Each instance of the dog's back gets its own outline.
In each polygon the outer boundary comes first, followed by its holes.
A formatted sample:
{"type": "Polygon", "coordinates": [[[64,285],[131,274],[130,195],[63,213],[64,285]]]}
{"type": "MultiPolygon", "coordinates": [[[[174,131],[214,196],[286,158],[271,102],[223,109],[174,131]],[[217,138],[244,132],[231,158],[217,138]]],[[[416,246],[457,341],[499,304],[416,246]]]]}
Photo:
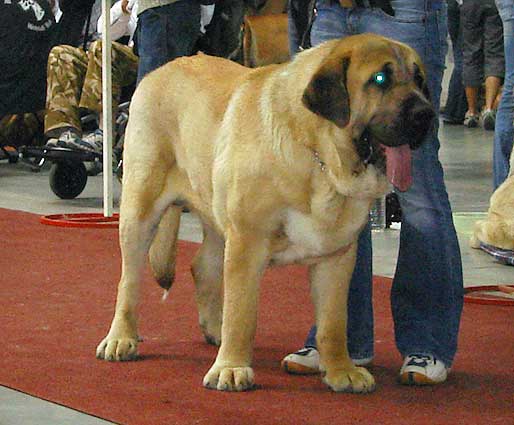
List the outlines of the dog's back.
{"type": "Polygon", "coordinates": [[[161,67],[147,75],[141,82],[135,92],[130,107],[130,116],[124,150],[124,169],[131,170],[146,166],[145,155],[157,155],[171,167],[185,163],[194,165],[188,167],[186,180],[195,181],[202,187],[209,187],[211,178],[210,171],[213,158],[214,146],[213,142],[232,93],[251,70],[233,62],[201,54],[196,56],[179,58],[161,67]],[[197,170],[203,170],[203,174],[193,175],[197,170]]]}
{"type": "Polygon", "coordinates": [[[251,70],[231,61],[201,54],[196,56],[179,58],[161,67],[147,75],[140,83],[134,94],[131,105],[130,116],[137,115],[137,121],[144,117],[146,122],[157,130],[168,130],[175,125],[179,125],[179,132],[195,126],[194,122],[184,122],[180,120],[180,116],[186,116],[191,119],[215,122],[221,120],[233,91],[240,85],[242,81],[251,70]]]}

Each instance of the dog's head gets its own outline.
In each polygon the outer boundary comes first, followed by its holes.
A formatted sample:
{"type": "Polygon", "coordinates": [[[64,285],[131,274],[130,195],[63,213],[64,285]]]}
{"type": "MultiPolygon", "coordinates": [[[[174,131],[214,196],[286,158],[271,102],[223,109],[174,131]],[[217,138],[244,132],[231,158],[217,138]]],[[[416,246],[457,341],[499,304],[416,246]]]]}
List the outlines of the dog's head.
{"type": "Polygon", "coordinates": [[[302,100],[305,106],[316,114],[332,122],[339,127],[349,129],[358,154],[365,165],[370,164],[387,173],[392,184],[401,190],[406,190],[410,184],[410,150],[418,148],[432,127],[435,114],[429,99],[429,94],[425,78],[424,67],[417,53],[406,45],[375,35],[365,34],[346,38],[337,42],[312,78],[304,92],[302,100]]]}

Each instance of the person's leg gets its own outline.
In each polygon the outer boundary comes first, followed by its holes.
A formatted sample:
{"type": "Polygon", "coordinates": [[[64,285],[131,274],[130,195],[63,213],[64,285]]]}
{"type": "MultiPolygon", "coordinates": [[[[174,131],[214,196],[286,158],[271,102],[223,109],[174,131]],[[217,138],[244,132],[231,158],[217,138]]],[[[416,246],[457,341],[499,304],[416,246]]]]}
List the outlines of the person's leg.
{"type": "Polygon", "coordinates": [[[194,1],[186,0],[182,0],[171,4],[167,11],[168,56],[168,60],[172,60],[179,57],[185,56],[189,56],[195,53],[195,47],[200,34],[200,25],[201,15],[199,3],[194,1]]]}
{"type": "MultiPolygon", "coordinates": [[[[114,112],[117,108],[122,88],[130,85],[134,83],[137,76],[138,58],[128,46],[113,41],[112,46],[112,94],[113,110],[114,112]]],[[[81,97],[79,107],[100,113],[102,108],[102,44],[100,40],[91,44],[89,51],[89,55],[88,66],[84,82],[84,86],[81,97]]]]}
{"type": "Polygon", "coordinates": [[[463,42],[463,70],[462,77],[465,88],[468,107],[465,120],[465,125],[475,128],[478,124],[479,109],[478,102],[478,93],[483,81],[483,6],[480,0],[467,0],[461,7],[461,23],[463,42]]]}
{"type": "Polygon", "coordinates": [[[288,32],[289,52],[292,57],[300,51],[300,45],[299,24],[297,18],[297,14],[298,12],[296,6],[297,4],[295,0],[288,0],[287,6],[288,24],[288,32]]]}
{"type": "MultiPolygon", "coordinates": [[[[370,362],[374,354],[373,337],[372,276],[372,250],[370,225],[368,224],[359,237],[357,259],[350,286],[348,304],[348,316],[347,329],[349,354],[356,364],[366,364],[370,362]]],[[[352,34],[348,27],[348,21],[352,12],[341,7],[336,3],[329,0],[320,0],[317,4],[317,15],[311,30],[311,41],[313,46],[332,39],[345,37],[352,34]]],[[[314,360],[308,359],[306,363],[309,367],[312,363],[312,372],[306,372],[306,368],[299,368],[300,372],[296,372],[287,366],[288,361],[302,361],[302,357],[312,352],[301,350],[284,358],[283,365],[288,372],[295,373],[310,373],[315,372],[318,366],[317,352],[314,360]]],[[[316,348],[316,329],[314,325],[310,330],[304,344],[308,348],[316,348]]]]}
{"type": "Polygon", "coordinates": [[[47,89],[45,127],[45,134],[49,137],[59,137],[62,132],[67,129],[73,129],[77,135],[81,134],[81,126],[79,114],[79,103],[87,67],[87,55],[82,49],[64,45],[53,47],[49,55],[48,64],[47,89]]]}
{"type": "MultiPolygon", "coordinates": [[[[463,300],[463,289],[461,257],[447,192],[445,186],[442,167],[438,158],[439,142],[437,135],[438,126],[436,121],[432,132],[419,149],[413,152],[413,184],[407,192],[398,192],[402,213],[402,223],[398,261],[393,283],[391,299],[397,347],[404,357],[414,353],[430,354],[443,361],[447,368],[451,366],[457,347],[457,339],[463,300]]],[[[378,12],[362,20],[361,31],[377,32],[404,42],[417,50],[426,66],[427,82],[434,107],[438,112],[446,51],[446,36],[447,32],[445,3],[440,4],[438,9],[432,9],[434,3],[426,0],[391,0],[396,15],[392,17],[378,12]]]]}
{"type": "Polygon", "coordinates": [[[464,125],[471,128],[477,127],[479,124],[479,106],[478,101],[479,97],[480,87],[466,86],[465,89],[465,95],[468,108],[465,114],[464,125]]]}
{"type": "MultiPolygon", "coordinates": [[[[88,54],[88,65],[79,106],[81,108],[89,110],[97,114],[99,121],[99,128],[84,138],[69,143],[70,147],[91,151],[100,152],[103,150],[102,114],[102,42],[99,40],[91,43],[88,54]]],[[[138,59],[130,47],[124,45],[113,41],[112,46],[112,114],[115,116],[121,94],[122,88],[134,83],[137,76],[138,59]]]]}
{"type": "Polygon", "coordinates": [[[449,83],[447,100],[444,108],[443,121],[452,124],[462,124],[465,114],[467,110],[467,102],[464,87],[462,81],[462,54],[462,31],[460,25],[460,7],[455,0],[448,0],[448,27],[452,46],[454,65],[449,83]]]}
{"type": "Polygon", "coordinates": [[[166,49],[166,39],[165,26],[162,21],[161,17],[156,8],[151,8],[146,10],[138,16],[138,22],[136,31],[137,35],[137,45],[139,58],[138,75],[137,82],[139,83],[146,74],[157,68],[167,62],[166,49]]]}
{"type": "Polygon", "coordinates": [[[514,111],[514,0],[497,0],[498,7],[503,21],[504,37],[505,67],[506,67],[505,78],[500,104],[498,108],[494,142],[493,159],[493,186],[495,190],[509,176],[509,160],[513,147],[514,133],[513,129],[514,111]]]}
{"type": "Polygon", "coordinates": [[[484,108],[487,110],[494,110],[494,105],[501,87],[502,78],[495,76],[490,75],[485,78],[485,103],[484,108]]]}
{"type": "Polygon", "coordinates": [[[309,17],[311,2],[313,0],[289,0],[287,5],[288,23],[288,30],[289,50],[291,57],[292,57],[302,49],[304,42],[310,40],[304,40],[304,36],[310,38],[309,17]]]}
{"type": "MultiPolygon", "coordinates": [[[[443,170],[438,158],[439,141],[435,127],[433,133],[413,155],[413,186],[405,193],[399,193],[403,216],[398,263],[393,284],[392,303],[397,345],[402,355],[407,356],[414,353],[429,354],[444,362],[447,367],[451,366],[457,345],[457,337],[461,314],[463,293],[461,257],[448,198],[443,178],[443,170]]],[[[359,33],[372,32],[384,35],[409,44],[418,51],[427,68],[428,82],[434,107],[438,110],[446,49],[446,10],[426,10],[429,2],[425,0],[395,0],[391,2],[397,14],[393,17],[380,10],[357,9],[348,11],[323,0],[318,5],[318,16],[314,23],[311,38],[314,45],[328,39],[350,34],[347,23],[359,33]]],[[[357,345],[358,349],[372,353],[372,334],[371,277],[371,243],[365,256],[360,251],[350,289],[360,296],[349,300],[350,319],[352,323],[368,324],[361,334],[348,322],[348,343],[357,345]]],[[[363,241],[370,241],[368,232],[364,232],[359,241],[359,249],[363,249],[363,241]]],[[[305,345],[312,345],[312,333],[305,345]]]]}
{"type": "Polygon", "coordinates": [[[193,54],[195,45],[200,33],[200,23],[201,15],[199,2],[187,0],[180,0],[167,5],[146,10],[139,16],[137,33],[139,59],[138,82],[149,72],[175,58],[193,54]]]}
{"type": "Polygon", "coordinates": [[[484,3],[484,63],[485,85],[485,103],[481,117],[483,127],[487,130],[494,130],[495,126],[495,117],[496,113],[495,108],[495,103],[498,96],[505,71],[505,64],[503,40],[503,29],[501,19],[493,0],[486,0],[484,3]]]}
{"type": "MultiPolygon", "coordinates": [[[[371,359],[373,356],[373,338],[374,334],[373,325],[372,290],[371,284],[372,280],[372,254],[371,231],[369,223],[360,234],[358,246],[357,260],[351,282],[349,294],[348,311],[348,348],[351,358],[358,361],[371,359]]],[[[309,332],[304,344],[305,347],[316,347],[316,326],[313,326],[309,332]]]]}
{"type": "MultiPolygon", "coordinates": [[[[358,362],[359,360],[370,361],[374,354],[373,339],[374,341],[373,328],[372,283],[372,253],[371,228],[369,223],[359,236],[357,259],[350,286],[348,304],[348,320],[347,324],[348,346],[350,357],[358,362]]],[[[328,1],[319,1],[317,5],[317,15],[311,30],[311,40],[313,47],[327,40],[353,35],[350,26],[352,18],[349,10],[341,7],[336,3],[328,1]]]]}

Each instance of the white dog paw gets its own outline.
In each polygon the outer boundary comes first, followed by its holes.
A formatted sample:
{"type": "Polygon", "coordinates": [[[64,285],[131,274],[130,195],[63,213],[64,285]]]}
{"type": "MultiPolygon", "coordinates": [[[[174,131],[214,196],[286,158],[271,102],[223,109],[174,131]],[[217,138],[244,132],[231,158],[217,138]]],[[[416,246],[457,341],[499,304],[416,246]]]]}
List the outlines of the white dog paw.
{"type": "Polygon", "coordinates": [[[474,231],[471,237],[470,236],[469,244],[471,248],[478,249],[480,248],[481,242],[478,236],[479,235],[483,235],[482,228],[483,230],[483,221],[476,221],[474,227],[474,231]]]}
{"type": "Polygon", "coordinates": [[[203,380],[203,384],[206,388],[215,389],[222,391],[235,391],[239,392],[249,390],[254,388],[254,375],[252,367],[219,367],[214,364],[205,376],[203,380]]]}
{"type": "Polygon", "coordinates": [[[103,359],[109,361],[125,361],[134,360],[138,357],[137,346],[138,341],[137,338],[125,337],[114,338],[107,336],[98,346],[96,350],[96,357],[99,359],[103,359]]]}
{"type": "Polygon", "coordinates": [[[474,235],[472,235],[469,240],[469,244],[471,248],[477,249],[480,248],[480,242],[476,236],[474,235]]]}
{"type": "Polygon", "coordinates": [[[331,371],[326,373],[323,380],[333,391],[338,392],[361,393],[369,393],[375,391],[375,381],[372,375],[364,367],[355,367],[348,370],[347,369],[331,371]]]}

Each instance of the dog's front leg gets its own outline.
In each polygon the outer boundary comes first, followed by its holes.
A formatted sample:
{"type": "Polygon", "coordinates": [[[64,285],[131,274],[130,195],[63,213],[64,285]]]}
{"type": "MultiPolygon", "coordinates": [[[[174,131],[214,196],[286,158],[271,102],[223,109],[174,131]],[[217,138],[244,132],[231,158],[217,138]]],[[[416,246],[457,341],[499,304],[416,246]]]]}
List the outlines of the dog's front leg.
{"type": "Polygon", "coordinates": [[[268,241],[259,236],[240,233],[231,228],[226,235],[224,266],[224,291],[221,345],[215,362],[205,376],[203,381],[204,387],[227,391],[242,391],[253,388],[254,383],[254,375],[251,367],[252,355],[256,326],[259,286],[260,280],[268,260],[269,246],[268,241]]]}
{"type": "Polygon", "coordinates": [[[108,335],[101,341],[96,350],[97,358],[112,361],[121,361],[132,360],[138,357],[137,347],[138,343],[137,326],[137,309],[141,276],[150,244],[153,238],[160,215],[156,214],[151,215],[145,220],[140,219],[136,209],[125,208],[120,216],[120,243],[122,254],[122,275],[119,283],[114,317],[108,335]]]}
{"type": "Polygon", "coordinates": [[[339,392],[365,393],[373,391],[375,387],[375,381],[371,374],[364,368],[354,366],[349,356],[347,348],[347,303],[349,286],[355,263],[356,255],[356,242],[345,254],[328,258],[310,268],[311,290],[316,312],[317,332],[317,344],[320,355],[320,368],[324,373],[323,381],[333,390],[339,392]]]}

